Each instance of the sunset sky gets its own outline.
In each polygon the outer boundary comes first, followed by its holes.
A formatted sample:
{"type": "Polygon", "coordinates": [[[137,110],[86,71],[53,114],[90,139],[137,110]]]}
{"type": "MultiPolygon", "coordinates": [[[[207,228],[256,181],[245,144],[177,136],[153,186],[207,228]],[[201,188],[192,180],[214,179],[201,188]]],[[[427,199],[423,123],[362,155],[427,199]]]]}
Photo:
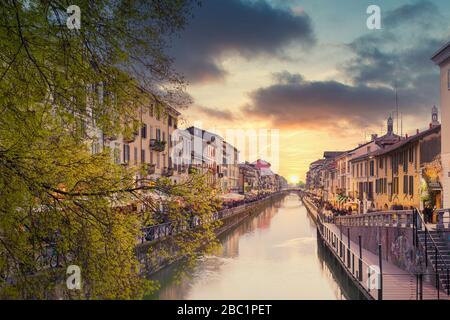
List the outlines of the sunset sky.
{"type": "Polygon", "coordinates": [[[189,82],[188,92],[194,100],[193,105],[183,113],[186,126],[200,120],[203,128],[280,129],[280,152],[279,173],[287,177],[296,176],[303,180],[309,163],[321,157],[324,150],[347,150],[368,139],[371,133],[384,134],[386,117],[395,110],[395,92],[393,88],[397,86],[400,111],[403,115],[403,133],[425,128],[430,120],[431,106],[439,104],[439,88],[438,69],[430,60],[431,55],[449,40],[450,2],[446,0],[414,1],[317,0],[204,0],[201,7],[194,10],[194,16],[185,30],[173,41],[171,51],[177,71],[181,72],[189,82]],[[381,6],[382,30],[369,30],[366,25],[367,16],[366,9],[371,3],[381,6]]]}

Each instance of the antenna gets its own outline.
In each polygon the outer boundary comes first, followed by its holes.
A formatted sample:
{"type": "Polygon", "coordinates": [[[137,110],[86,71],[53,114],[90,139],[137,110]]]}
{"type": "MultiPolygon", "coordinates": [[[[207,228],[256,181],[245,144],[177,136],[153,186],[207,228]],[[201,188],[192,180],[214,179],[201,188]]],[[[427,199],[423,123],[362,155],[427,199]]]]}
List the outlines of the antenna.
{"type": "Polygon", "coordinates": [[[396,119],[397,135],[399,132],[399,114],[398,97],[397,86],[395,83],[395,94],[396,110],[396,119]]]}
{"type": "Polygon", "coordinates": [[[403,137],[403,122],[402,113],[400,113],[401,120],[400,118],[401,122],[401,137],[403,137]]]}

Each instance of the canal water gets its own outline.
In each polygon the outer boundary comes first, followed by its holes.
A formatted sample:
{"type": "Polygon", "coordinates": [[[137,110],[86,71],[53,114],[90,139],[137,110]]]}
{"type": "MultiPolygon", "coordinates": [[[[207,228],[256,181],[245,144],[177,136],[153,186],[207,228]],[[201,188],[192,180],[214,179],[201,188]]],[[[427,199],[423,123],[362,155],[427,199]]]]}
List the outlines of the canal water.
{"type": "Polygon", "coordinates": [[[216,255],[204,257],[198,261],[197,265],[179,278],[177,268],[184,268],[181,264],[164,269],[151,278],[160,282],[160,290],[155,294],[145,298],[154,299],[316,299],[324,300],[347,299],[353,297],[342,289],[342,273],[335,269],[317,239],[317,231],[315,225],[309,216],[298,195],[292,193],[269,205],[220,238],[222,248],[216,255]]]}

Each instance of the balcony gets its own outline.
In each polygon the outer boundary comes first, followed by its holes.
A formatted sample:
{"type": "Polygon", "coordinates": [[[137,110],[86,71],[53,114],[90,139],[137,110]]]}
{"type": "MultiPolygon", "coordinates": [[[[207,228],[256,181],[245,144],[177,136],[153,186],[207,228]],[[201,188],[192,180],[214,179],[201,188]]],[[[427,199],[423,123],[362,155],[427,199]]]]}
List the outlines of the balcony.
{"type": "Polygon", "coordinates": [[[195,167],[191,165],[189,165],[188,172],[190,174],[194,174],[198,172],[198,169],[195,167]]]}
{"type": "Polygon", "coordinates": [[[114,134],[106,135],[105,133],[103,136],[104,141],[107,142],[113,141],[117,140],[117,136],[114,134]]]}
{"type": "Polygon", "coordinates": [[[150,175],[155,174],[156,170],[156,165],[154,164],[147,164],[146,167],[146,171],[148,175],[150,175]]]}
{"type": "Polygon", "coordinates": [[[134,133],[131,137],[124,137],[123,140],[125,143],[133,143],[135,140],[136,135],[135,137],[134,133]]]}
{"type": "Polygon", "coordinates": [[[166,142],[167,141],[160,141],[155,139],[151,139],[149,145],[151,150],[159,152],[163,152],[165,150],[166,142]]]}
{"type": "Polygon", "coordinates": [[[174,170],[171,166],[171,168],[164,168],[162,172],[162,175],[166,177],[170,177],[173,176],[174,172],[174,170]]]}

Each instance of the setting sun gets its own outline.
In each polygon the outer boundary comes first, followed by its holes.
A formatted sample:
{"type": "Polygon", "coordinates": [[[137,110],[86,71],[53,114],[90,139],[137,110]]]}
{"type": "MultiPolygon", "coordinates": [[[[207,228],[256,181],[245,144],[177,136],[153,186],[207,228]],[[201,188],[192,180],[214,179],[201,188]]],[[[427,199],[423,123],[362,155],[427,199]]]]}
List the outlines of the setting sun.
{"type": "Polygon", "coordinates": [[[298,184],[299,182],[299,177],[294,175],[289,177],[289,182],[293,184],[298,184]]]}

